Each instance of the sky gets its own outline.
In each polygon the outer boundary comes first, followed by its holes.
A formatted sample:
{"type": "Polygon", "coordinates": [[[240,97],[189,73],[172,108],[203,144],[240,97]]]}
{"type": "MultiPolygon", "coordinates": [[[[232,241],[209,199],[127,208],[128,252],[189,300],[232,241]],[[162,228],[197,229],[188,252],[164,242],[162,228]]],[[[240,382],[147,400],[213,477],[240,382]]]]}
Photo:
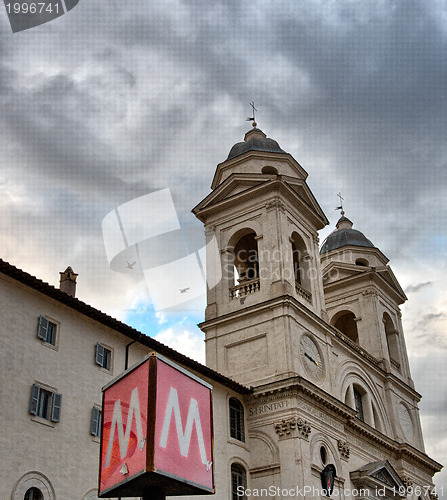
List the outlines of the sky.
{"type": "MultiPolygon", "coordinates": [[[[447,131],[447,4],[440,0],[275,0],[163,0],[82,0],[64,16],[28,30],[12,33],[5,10],[0,13],[0,258],[56,286],[61,272],[69,265],[79,274],[77,297],[196,359],[204,361],[203,337],[196,324],[203,320],[204,294],[170,311],[158,306],[131,254],[116,252],[116,261],[103,233],[104,219],[111,220],[137,200],[136,231],[145,222],[157,228],[168,214],[152,209],[147,195],[168,190],[167,206],[177,214],[168,219],[182,229],[176,234],[186,255],[199,250],[196,236],[189,240],[185,235],[203,231],[190,210],[208,194],[216,165],[225,160],[231,147],[249,131],[250,101],[256,102],[258,126],[296,159],[310,175],[307,182],[331,223],[320,235],[321,242],[333,228],[339,216],[335,209],[341,191],[347,217],[384,253],[409,299],[402,308],[404,329],[415,388],[424,395],[420,405],[427,453],[438,461],[447,464],[447,388],[445,363],[447,352],[447,263],[446,187],[447,131]]],[[[447,472],[436,475],[436,484],[447,486],[447,472]]],[[[164,264],[163,255],[156,255],[157,266],[164,264]]]]}

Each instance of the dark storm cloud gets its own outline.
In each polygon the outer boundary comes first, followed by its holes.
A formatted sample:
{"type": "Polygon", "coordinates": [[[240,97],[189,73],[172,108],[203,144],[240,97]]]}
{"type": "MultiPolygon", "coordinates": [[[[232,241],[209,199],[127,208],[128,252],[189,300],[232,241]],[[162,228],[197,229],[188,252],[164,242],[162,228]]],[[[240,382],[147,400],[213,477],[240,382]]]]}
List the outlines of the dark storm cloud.
{"type": "MultiPolygon", "coordinates": [[[[20,179],[23,183],[28,178],[39,178],[41,189],[50,183],[53,188],[58,186],[76,192],[78,196],[88,198],[94,193],[102,201],[112,193],[121,193],[121,197],[147,192],[150,188],[149,182],[143,187],[131,182],[124,182],[119,175],[128,166],[120,164],[115,155],[110,141],[101,137],[91,126],[102,114],[101,103],[87,88],[83,88],[68,75],[60,73],[53,76],[40,78],[40,82],[31,88],[10,85],[1,88],[0,95],[2,110],[0,125],[5,140],[16,149],[16,164],[4,164],[5,169],[19,170],[20,179]]],[[[134,85],[129,74],[118,69],[130,86],[134,85]]],[[[93,89],[98,86],[98,81],[88,82],[93,89]]],[[[14,81],[16,76],[10,75],[9,82],[14,81]]]]}
{"type": "MultiPolygon", "coordinates": [[[[360,229],[388,254],[403,258],[417,246],[432,199],[436,201],[446,181],[444,133],[447,118],[444,89],[447,73],[445,28],[435,4],[404,0],[384,2],[317,1],[291,2],[182,1],[173,5],[136,3],[132,6],[118,2],[81,4],[72,14],[22,36],[6,40],[6,50],[0,55],[7,70],[0,75],[2,110],[0,125],[19,160],[14,166],[21,181],[31,173],[86,196],[96,195],[98,213],[145,192],[171,186],[185,211],[206,193],[214,164],[223,160],[232,143],[241,140],[222,119],[226,110],[214,107],[217,99],[226,96],[228,104],[243,115],[233,118],[243,131],[249,100],[255,99],[259,108],[258,121],[270,137],[297,137],[299,149],[291,150],[287,143],[281,143],[309,171],[311,185],[320,193],[343,191],[356,228],[360,229]],[[23,75],[21,70],[35,40],[45,40],[42,50],[34,49],[32,57],[43,64],[39,74],[23,75]],[[221,144],[228,144],[219,157],[209,145],[218,128],[222,128],[221,144]],[[320,157],[329,163],[325,171],[313,162],[320,157]],[[51,61],[57,69],[45,72],[51,61]]],[[[440,224],[442,215],[430,206],[430,225],[440,224]]],[[[333,217],[333,201],[322,199],[323,208],[333,217]]]]}
{"type": "MultiPolygon", "coordinates": [[[[261,94],[260,118],[273,121],[272,132],[293,126],[302,138],[305,151],[316,147],[330,152],[335,172],[347,178],[355,191],[365,183],[363,172],[367,171],[373,189],[361,196],[387,199],[387,209],[408,206],[424,194],[428,186],[436,188],[446,169],[436,171],[436,175],[426,175],[444,162],[444,147],[436,147],[442,140],[445,121],[443,87],[446,75],[445,38],[428,5],[404,1],[395,2],[355,4],[351,2],[307,2],[300,10],[290,2],[283,2],[284,8],[272,7],[270,3],[256,2],[249,5],[231,2],[182,2],[188,14],[180,19],[167,9],[157,8],[140,10],[133,15],[123,9],[121,22],[116,24],[104,23],[91,37],[102,42],[108,41],[122,50],[147,50],[158,53],[177,66],[178,72],[173,77],[197,75],[197,79],[190,84],[188,95],[196,110],[208,107],[218,94],[229,94],[234,101],[248,108],[246,101],[249,95],[261,94]],[[312,98],[304,100],[294,82],[283,80],[287,66],[308,77],[312,98]],[[282,93],[272,93],[270,79],[282,80],[282,93]]],[[[151,120],[158,125],[150,153],[155,164],[161,164],[163,157],[163,137],[168,130],[178,130],[190,119],[186,102],[159,110],[166,113],[164,119],[157,119],[157,109],[152,109],[139,133],[143,134],[151,120]]],[[[82,119],[95,110],[95,104],[88,103],[88,110],[77,109],[82,119]]],[[[130,79],[134,86],[138,76],[132,74],[130,79]]],[[[147,76],[156,81],[158,76],[156,72],[147,76]]],[[[124,75],[129,68],[122,67],[124,75]]]]}
{"type": "Polygon", "coordinates": [[[445,170],[436,171],[436,177],[429,171],[444,165],[444,146],[440,146],[446,121],[444,87],[447,75],[447,66],[444,55],[446,47],[445,36],[435,24],[426,4],[418,2],[388,2],[389,8],[379,13],[371,11],[367,19],[358,19],[355,13],[365,11],[360,4],[347,4],[339,9],[340,25],[325,26],[323,15],[310,22],[306,19],[290,19],[277,21],[275,41],[277,48],[286,54],[290,63],[304,69],[308,74],[320,97],[311,132],[330,136],[336,145],[331,152],[335,161],[342,161],[343,169],[357,189],[366,178],[356,172],[367,173],[370,189],[363,196],[376,198],[378,194],[387,201],[387,209],[406,206],[414,202],[416,190],[428,185],[435,186],[441,180],[445,182],[445,170]]]}
{"type": "MultiPolygon", "coordinates": [[[[145,46],[172,60],[185,71],[200,75],[200,84],[190,90],[190,97],[200,108],[209,104],[216,94],[227,93],[234,101],[246,105],[247,96],[255,94],[261,98],[260,117],[276,131],[293,126],[301,138],[305,157],[313,149],[326,150],[332,159],[335,174],[348,183],[353,195],[368,183],[369,189],[356,197],[376,203],[377,210],[409,208],[411,216],[418,218],[416,211],[430,193],[446,181],[444,132],[447,119],[444,86],[447,77],[446,40],[442,25],[437,20],[430,3],[401,1],[376,3],[328,2],[307,2],[304,9],[292,8],[289,2],[283,2],[284,9],[260,2],[235,6],[232,2],[218,2],[212,6],[202,2],[184,2],[190,15],[181,22],[165,12],[165,17],[128,17],[117,36],[127,46],[145,46]],[[305,89],[283,78],[291,68],[307,78],[311,90],[309,99],[305,89]],[[178,29],[182,22],[191,27],[192,33],[178,29]],[[281,92],[271,86],[271,80],[279,81],[281,92]],[[386,200],[386,204],[376,202],[381,199],[386,200]]],[[[405,221],[400,228],[402,241],[412,240],[405,221]]]]}

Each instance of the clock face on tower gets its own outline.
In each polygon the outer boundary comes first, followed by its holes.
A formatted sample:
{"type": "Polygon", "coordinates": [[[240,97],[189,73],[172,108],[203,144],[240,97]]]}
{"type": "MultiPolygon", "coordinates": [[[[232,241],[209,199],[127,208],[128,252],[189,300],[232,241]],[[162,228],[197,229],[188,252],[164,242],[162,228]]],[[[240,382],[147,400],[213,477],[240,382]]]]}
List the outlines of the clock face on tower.
{"type": "Polygon", "coordinates": [[[405,437],[411,441],[413,438],[413,434],[414,432],[412,420],[409,411],[406,406],[400,402],[398,410],[399,415],[400,425],[405,436],[405,437]]]}
{"type": "Polygon", "coordinates": [[[300,345],[300,352],[301,362],[306,372],[310,379],[317,382],[322,380],[324,375],[324,368],[323,359],[316,343],[310,336],[305,334],[301,336],[300,345]]]}

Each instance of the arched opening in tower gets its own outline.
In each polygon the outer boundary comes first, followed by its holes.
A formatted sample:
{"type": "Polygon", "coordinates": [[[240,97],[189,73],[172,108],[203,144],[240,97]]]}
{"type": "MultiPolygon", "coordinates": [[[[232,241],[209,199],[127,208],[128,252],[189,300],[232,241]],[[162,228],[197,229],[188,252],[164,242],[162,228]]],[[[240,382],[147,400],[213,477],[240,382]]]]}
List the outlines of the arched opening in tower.
{"type": "Polygon", "coordinates": [[[258,247],[254,231],[241,237],[234,247],[234,265],[236,273],[235,274],[239,283],[251,280],[257,279],[259,275],[258,247]]]}
{"type": "Polygon", "coordinates": [[[350,311],[343,311],[335,315],[331,322],[333,326],[346,335],[350,339],[354,342],[358,344],[358,332],[356,319],[354,314],[350,311]]]}
{"type": "Polygon", "coordinates": [[[383,321],[385,329],[386,338],[389,355],[391,363],[395,365],[396,368],[400,369],[400,361],[399,348],[398,331],[395,327],[391,318],[389,314],[385,312],[383,315],[383,321]]]}
{"type": "Polygon", "coordinates": [[[310,256],[303,239],[297,232],[292,232],[291,241],[293,264],[293,270],[296,286],[303,289],[308,292],[311,292],[310,274],[311,276],[310,267],[310,256]]]}

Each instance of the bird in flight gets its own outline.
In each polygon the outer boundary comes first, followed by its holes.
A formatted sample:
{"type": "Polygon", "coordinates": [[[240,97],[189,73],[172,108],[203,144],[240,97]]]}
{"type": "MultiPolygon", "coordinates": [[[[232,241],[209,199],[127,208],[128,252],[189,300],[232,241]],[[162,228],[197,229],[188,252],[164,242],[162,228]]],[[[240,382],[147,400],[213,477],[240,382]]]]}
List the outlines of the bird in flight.
{"type": "Polygon", "coordinates": [[[136,261],[131,264],[127,261],[125,262],[127,262],[127,266],[126,267],[130,269],[134,269],[135,264],[136,266],[136,261]]]}
{"type": "Polygon", "coordinates": [[[186,287],[188,288],[179,289],[180,293],[182,294],[187,293],[190,288],[191,287],[186,287]]]}

